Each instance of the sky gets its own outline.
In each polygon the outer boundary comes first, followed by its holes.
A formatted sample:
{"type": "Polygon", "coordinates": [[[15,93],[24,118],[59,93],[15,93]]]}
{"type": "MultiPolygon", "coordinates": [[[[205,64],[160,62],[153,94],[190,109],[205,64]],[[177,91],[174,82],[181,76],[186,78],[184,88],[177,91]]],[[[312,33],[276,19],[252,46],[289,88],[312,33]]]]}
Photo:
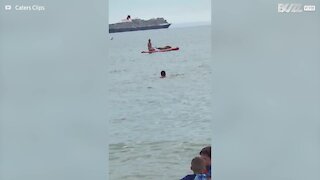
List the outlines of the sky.
{"type": "Polygon", "coordinates": [[[149,18],[161,17],[165,18],[169,23],[174,23],[178,24],[200,22],[211,22],[211,0],[160,0],[156,1],[152,0],[109,0],[109,23],[115,23],[125,19],[127,15],[131,15],[132,18],[151,19],[149,18]]]}

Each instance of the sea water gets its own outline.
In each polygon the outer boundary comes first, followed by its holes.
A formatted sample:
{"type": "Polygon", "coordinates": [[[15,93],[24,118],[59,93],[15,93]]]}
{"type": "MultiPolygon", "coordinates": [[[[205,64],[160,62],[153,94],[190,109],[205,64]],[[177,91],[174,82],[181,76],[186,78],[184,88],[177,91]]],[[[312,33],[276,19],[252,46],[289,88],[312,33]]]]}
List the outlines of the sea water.
{"type": "Polygon", "coordinates": [[[210,78],[212,74],[211,61],[211,26],[198,26],[195,27],[171,28],[167,29],[110,34],[110,42],[108,64],[108,94],[110,98],[109,121],[109,158],[110,176],[111,180],[126,179],[134,180],[139,179],[157,180],[164,179],[178,179],[191,172],[190,165],[192,158],[198,155],[200,150],[211,143],[211,121],[212,117],[210,99],[210,78]],[[154,47],[166,46],[179,47],[179,51],[149,54],[140,53],[147,49],[147,44],[149,37],[154,47]],[[167,78],[160,78],[160,73],[163,70],[167,72],[167,78]]]}

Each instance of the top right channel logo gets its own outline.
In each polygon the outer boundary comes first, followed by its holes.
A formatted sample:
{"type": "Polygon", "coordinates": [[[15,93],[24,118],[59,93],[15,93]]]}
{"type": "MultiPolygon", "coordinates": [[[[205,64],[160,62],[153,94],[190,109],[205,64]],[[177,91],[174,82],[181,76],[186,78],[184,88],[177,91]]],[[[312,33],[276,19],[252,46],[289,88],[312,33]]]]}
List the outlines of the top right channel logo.
{"type": "Polygon", "coordinates": [[[311,12],[315,12],[316,8],[315,5],[305,5],[293,3],[289,4],[291,3],[279,3],[278,6],[278,13],[294,13],[311,12]]]}

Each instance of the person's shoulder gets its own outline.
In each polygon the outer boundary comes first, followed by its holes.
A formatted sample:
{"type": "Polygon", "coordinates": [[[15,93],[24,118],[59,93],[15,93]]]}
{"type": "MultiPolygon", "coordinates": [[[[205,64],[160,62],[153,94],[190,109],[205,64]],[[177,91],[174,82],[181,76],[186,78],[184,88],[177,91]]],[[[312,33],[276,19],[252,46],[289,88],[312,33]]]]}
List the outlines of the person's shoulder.
{"type": "Polygon", "coordinates": [[[195,174],[192,174],[188,175],[181,179],[182,180],[194,180],[194,179],[196,175],[195,174]]]}

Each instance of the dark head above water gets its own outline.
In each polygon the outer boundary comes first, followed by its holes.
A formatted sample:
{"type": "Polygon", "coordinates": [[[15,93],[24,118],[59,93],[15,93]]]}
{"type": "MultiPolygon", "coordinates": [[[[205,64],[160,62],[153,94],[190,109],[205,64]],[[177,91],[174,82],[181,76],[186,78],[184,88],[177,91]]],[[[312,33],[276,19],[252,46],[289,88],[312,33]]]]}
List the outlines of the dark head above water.
{"type": "Polygon", "coordinates": [[[161,78],[165,78],[166,76],[166,72],[165,71],[161,71],[161,78]]]}

